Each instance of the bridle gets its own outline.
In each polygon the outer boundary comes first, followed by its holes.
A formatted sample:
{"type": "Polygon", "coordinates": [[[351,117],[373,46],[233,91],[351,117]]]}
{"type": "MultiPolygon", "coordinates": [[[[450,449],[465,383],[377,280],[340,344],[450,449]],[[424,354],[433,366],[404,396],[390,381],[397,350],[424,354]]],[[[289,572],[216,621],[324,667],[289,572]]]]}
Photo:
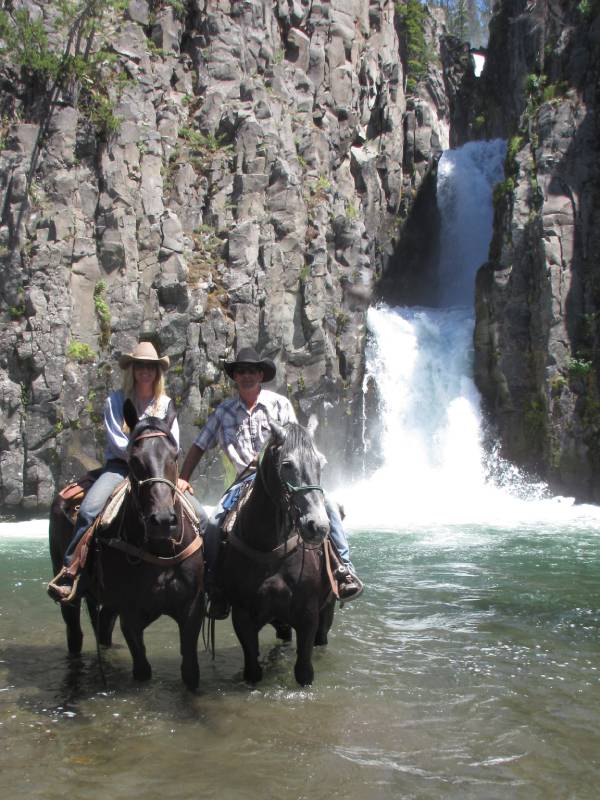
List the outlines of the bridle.
{"type": "MultiPolygon", "coordinates": [[[[159,483],[166,484],[172,490],[172,499],[175,507],[175,499],[179,491],[177,485],[165,477],[157,476],[141,479],[136,476],[131,464],[129,464],[129,473],[132,485],[136,487],[136,492],[132,491],[130,496],[142,521],[144,529],[144,541],[148,543],[147,522],[146,517],[143,512],[139,497],[139,489],[144,486],[155,483],[159,483]]],[[[137,436],[136,438],[131,440],[130,447],[131,447],[140,440],[161,437],[169,438],[169,434],[163,431],[145,431],[137,436]]],[[[179,540],[175,540],[170,537],[166,540],[171,542],[173,546],[177,546],[182,543],[184,535],[184,528],[181,517],[179,520],[181,532],[181,536],[179,540]]]]}
{"type": "MultiPolygon", "coordinates": [[[[264,472],[264,458],[270,442],[267,442],[260,452],[257,461],[257,475],[260,479],[266,493],[269,498],[274,505],[279,507],[284,506],[285,516],[290,522],[289,526],[291,531],[295,531],[299,533],[300,529],[299,521],[301,512],[294,500],[296,495],[304,494],[311,491],[317,491],[324,495],[324,489],[318,484],[304,484],[296,486],[287,481],[282,480],[278,470],[275,470],[281,487],[281,496],[283,504],[279,498],[274,497],[268,485],[264,472]]],[[[317,549],[322,545],[310,546],[303,541],[303,546],[307,549],[317,549]]]]}

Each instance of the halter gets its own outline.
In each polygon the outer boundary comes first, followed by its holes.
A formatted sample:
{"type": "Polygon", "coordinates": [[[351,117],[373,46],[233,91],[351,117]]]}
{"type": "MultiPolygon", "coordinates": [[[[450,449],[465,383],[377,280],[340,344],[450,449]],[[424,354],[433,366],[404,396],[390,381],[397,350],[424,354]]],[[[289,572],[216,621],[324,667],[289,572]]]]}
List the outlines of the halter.
{"type": "MultiPolygon", "coordinates": [[[[291,499],[293,495],[315,490],[324,494],[323,488],[319,485],[305,485],[295,486],[287,481],[284,481],[279,478],[281,484],[287,491],[291,499]]],[[[260,451],[257,461],[257,473],[259,473],[266,491],[271,500],[274,500],[269,493],[265,480],[260,471],[268,443],[260,451]]]]}
{"type": "MultiPolygon", "coordinates": [[[[291,524],[291,530],[299,531],[299,522],[300,510],[294,502],[294,496],[298,494],[306,493],[310,491],[320,491],[324,496],[324,489],[319,485],[311,484],[307,484],[296,486],[286,481],[282,480],[277,471],[277,476],[282,487],[282,495],[288,506],[285,510],[291,524]]],[[[274,505],[279,505],[278,500],[272,496],[270,492],[262,470],[264,457],[269,443],[267,442],[260,451],[257,461],[257,474],[260,478],[266,493],[269,498],[274,505]]],[[[308,545],[303,540],[302,544],[305,549],[317,549],[321,546],[312,547],[308,545]]]]}

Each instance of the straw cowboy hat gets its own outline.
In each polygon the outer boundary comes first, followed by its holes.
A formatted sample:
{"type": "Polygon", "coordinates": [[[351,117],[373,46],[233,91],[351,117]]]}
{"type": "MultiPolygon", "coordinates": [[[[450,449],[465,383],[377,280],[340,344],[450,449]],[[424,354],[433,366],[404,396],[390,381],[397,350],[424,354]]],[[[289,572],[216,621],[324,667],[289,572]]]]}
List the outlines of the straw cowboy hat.
{"type": "Polygon", "coordinates": [[[119,359],[119,365],[121,369],[125,369],[134,363],[155,364],[164,372],[168,369],[170,362],[168,355],[159,359],[157,351],[151,342],[144,341],[137,344],[131,353],[123,354],[119,359]]]}
{"type": "Polygon", "coordinates": [[[255,367],[263,372],[263,382],[271,381],[275,377],[276,371],[275,363],[271,359],[265,358],[261,359],[253,348],[248,347],[239,350],[235,360],[224,363],[224,370],[230,378],[233,378],[236,369],[243,366],[251,366],[255,367]]]}

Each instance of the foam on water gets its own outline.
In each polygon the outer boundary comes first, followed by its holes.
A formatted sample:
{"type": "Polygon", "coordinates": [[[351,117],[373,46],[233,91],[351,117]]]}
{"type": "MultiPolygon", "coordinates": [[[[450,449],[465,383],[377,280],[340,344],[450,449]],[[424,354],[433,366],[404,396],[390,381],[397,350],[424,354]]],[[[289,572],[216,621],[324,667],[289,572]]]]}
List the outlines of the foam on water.
{"type": "Polygon", "coordinates": [[[48,538],[48,519],[34,519],[34,520],[11,522],[0,522],[0,541],[4,539],[35,540],[48,538]]]}

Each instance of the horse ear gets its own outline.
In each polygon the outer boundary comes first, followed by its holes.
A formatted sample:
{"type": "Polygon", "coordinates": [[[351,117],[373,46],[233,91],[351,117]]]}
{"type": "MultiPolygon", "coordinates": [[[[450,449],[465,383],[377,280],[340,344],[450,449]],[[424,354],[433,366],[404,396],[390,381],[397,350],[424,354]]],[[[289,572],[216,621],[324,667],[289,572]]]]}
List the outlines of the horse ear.
{"type": "Polygon", "coordinates": [[[125,401],[123,409],[124,419],[131,432],[135,428],[139,421],[137,412],[134,405],[128,397],[125,401]]]}
{"type": "Polygon", "coordinates": [[[170,399],[166,414],[163,420],[170,430],[171,429],[176,417],[177,413],[176,409],[175,404],[172,399],[170,399]]]}
{"type": "Polygon", "coordinates": [[[270,421],[270,425],[272,436],[272,440],[276,445],[281,446],[285,440],[287,436],[287,432],[285,427],[274,421],[270,421]]]}

